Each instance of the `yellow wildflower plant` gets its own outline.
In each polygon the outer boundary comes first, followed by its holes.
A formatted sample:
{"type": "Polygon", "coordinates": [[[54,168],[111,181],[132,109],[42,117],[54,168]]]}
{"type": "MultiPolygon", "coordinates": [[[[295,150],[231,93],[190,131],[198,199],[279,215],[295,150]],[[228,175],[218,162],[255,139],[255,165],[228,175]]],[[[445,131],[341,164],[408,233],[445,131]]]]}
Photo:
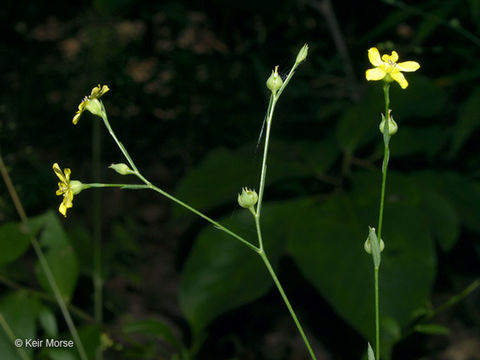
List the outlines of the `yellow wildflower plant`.
{"type": "Polygon", "coordinates": [[[69,168],[65,168],[63,173],[59,166],[57,162],[53,164],[53,169],[55,173],[60,180],[58,184],[59,188],[56,192],[57,196],[63,195],[63,200],[59,207],[59,211],[65,218],[66,216],[67,209],[73,207],[73,196],[79,193],[85,186],[79,181],[74,180],[70,180],[71,171],[69,168]]]}
{"type": "Polygon", "coordinates": [[[396,51],[392,51],[391,55],[384,54],[382,57],[377,48],[373,47],[368,50],[368,56],[370,63],[376,67],[374,68],[366,70],[366,79],[369,81],[374,81],[383,80],[389,83],[396,80],[403,89],[408,88],[408,83],[402,72],[413,72],[419,69],[420,67],[419,63],[412,61],[397,63],[399,57],[396,51]]]}
{"type": "Polygon", "coordinates": [[[77,124],[83,112],[86,110],[90,111],[93,114],[102,117],[103,113],[103,106],[98,99],[111,89],[106,85],[101,86],[100,83],[98,86],[93,88],[89,96],[85,96],[81,103],[79,104],[78,109],[72,121],[75,126],[77,124]]]}

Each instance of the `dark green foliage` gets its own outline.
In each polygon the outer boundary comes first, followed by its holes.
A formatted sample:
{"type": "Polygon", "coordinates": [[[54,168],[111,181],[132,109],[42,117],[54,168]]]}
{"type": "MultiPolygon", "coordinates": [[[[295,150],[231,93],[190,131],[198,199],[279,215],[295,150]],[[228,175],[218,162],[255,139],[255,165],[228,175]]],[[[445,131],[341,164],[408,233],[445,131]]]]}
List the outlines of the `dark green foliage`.
{"type": "MultiPolygon", "coordinates": [[[[383,54],[398,50],[400,61],[417,60],[422,66],[415,74],[405,74],[410,86],[405,90],[391,85],[391,109],[400,131],[390,140],[390,167],[387,185],[380,281],[383,354],[386,360],[405,335],[415,331],[425,334],[446,334],[449,323],[422,318],[446,291],[449,296],[479,275],[480,158],[478,143],[480,118],[479,59],[480,6],[478,1],[373,1],[372,10],[360,1],[347,6],[331,1],[349,54],[340,54],[325,16],[310,2],[212,2],[97,0],[77,5],[44,6],[38,2],[4,4],[4,41],[0,46],[5,83],[0,106],[0,148],[30,220],[31,231],[37,236],[67,301],[92,314],[92,285],[91,194],[85,191],[78,195],[66,221],[55,213],[60,198],[54,195],[57,181],[50,167],[54,161],[71,168],[74,180],[91,181],[91,128],[96,118],[86,113],[75,128],[70,123],[79,101],[98,83],[107,83],[112,90],[103,98],[113,127],[139,167],[157,186],[174,191],[180,198],[255,242],[256,236],[251,215],[236,205],[236,196],[244,185],[258,190],[263,143],[256,145],[268,102],[265,81],[276,64],[283,76],[300,45],[307,41],[310,53],[281,97],[273,122],[262,223],[267,250],[284,283],[287,295],[295,283],[283,272],[282,261],[291,262],[298,277],[305,277],[312,298],[296,306],[300,318],[312,314],[338,316],[348,324],[307,321],[309,334],[323,345],[320,328],[335,334],[351,326],[362,338],[362,347],[352,347],[348,359],[366,355],[364,343],[373,341],[373,305],[372,258],[362,250],[369,226],[377,228],[383,142],[378,128],[384,108],[381,84],[364,81],[368,47],[377,46],[383,54]],[[326,307],[314,308],[322,300],[326,307]]],[[[150,192],[103,191],[104,328],[87,324],[86,318],[74,316],[91,359],[104,331],[113,336],[115,345],[105,353],[105,359],[146,358],[186,359],[196,353],[200,359],[266,358],[267,339],[294,338],[279,319],[287,314],[259,257],[229,237],[150,192]],[[270,324],[239,333],[229,328],[224,336],[222,320],[259,302],[276,300],[280,304],[272,317],[255,311],[255,315],[270,324]],[[126,314],[135,319],[118,331],[118,322],[126,314]],[[207,355],[201,355],[204,342],[218,345],[207,355]],[[230,341],[236,346],[220,348],[230,341]]],[[[43,295],[20,291],[2,282],[0,310],[15,333],[25,337],[48,336],[69,339],[62,316],[49,297],[50,290],[24,230],[19,226],[5,187],[0,187],[0,261],[2,277],[43,295]]],[[[106,133],[102,133],[102,177],[107,183],[125,180],[106,168],[110,163],[125,161],[106,133]]],[[[78,355],[64,348],[38,351],[39,359],[72,360],[78,355]]],[[[0,355],[7,360],[20,358],[1,329],[0,355]]],[[[478,305],[457,310],[472,327],[479,325],[478,305]]],[[[289,345],[281,360],[302,357],[289,345]]],[[[327,352],[335,353],[339,339],[326,339],[327,352]]],[[[424,358],[429,349],[408,352],[408,358],[424,358]]],[[[349,348],[349,339],[343,338],[341,348],[349,348]]]]}

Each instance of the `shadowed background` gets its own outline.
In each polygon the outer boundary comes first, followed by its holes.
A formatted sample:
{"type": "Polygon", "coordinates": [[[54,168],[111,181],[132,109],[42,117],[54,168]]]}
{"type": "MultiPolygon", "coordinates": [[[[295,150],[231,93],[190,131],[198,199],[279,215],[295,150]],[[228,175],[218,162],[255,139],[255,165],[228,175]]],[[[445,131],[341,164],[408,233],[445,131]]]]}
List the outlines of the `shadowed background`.
{"type": "MultiPolygon", "coordinates": [[[[480,122],[479,54],[480,8],[478,1],[376,1],[366,6],[356,2],[309,1],[224,3],[218,2],[99,0],[90,2],[6,2],[1,15],[3,88],[0,106],[0,149],[27,212],[32,217],[49,212],[44,220],[69,255],[42,238],[44,248],[63,280],[62,290],[75,306],[93,314],[92,259],[93,189],[77,195],[65,220],[56,212],[60,199],[55,194],[57,180],[51,168],[54,162],[72,169],[72,178],[91,183],[93,175],[92,138],[97,118],[85,113],[75,127],[70,123],[80,101],[98,84],[108,84],[111,90],[102,98],[112,126],[145,177],[214,218],[231,225],[253,242],[256,237],[250,215],[235,203],[242,186],[258,188],[263,142],[257,145],[269,98],[265,83],[275,65],[285,77],[301,45],[309,43],[309,53],[280,99],[274,118],[265,196],[264,225],[265,237],[280,278],[311,339],[319,359],[361,358],[373,333],[373,290],[371,258],[362,251],[368,225],[376,226],[383,150],[378,126],[384,106],[381,83],[366,83],[367,49],[376,45],[382,54],[396,50],[401,61],[416,60],[422,65],[415,74],[405,74],[410,85],[405,91],[392,84],[391,107],[400,132],[391,139],[391,160],[387,186],[381,292],[385,358],[479,359],[479,291],[430,319],[427,314],[479,278],[480,159],[476,139],[480,122]]],[[[186,353],[197,359],[307,359],[307,354],[286,309],[262,265],[236,243],[154,193],[104,189],[101,194],[104,294],[104,327],[74,314],[90,354],[99,346],[98,334],[106,332],[115,344],[105,351],[106,359],[187,359],[186,353]]],[[[5,187],[0,186],[0,241],[6,255],[0,257],[0,309],[16,332],[25,336],[69,336],[56,305],[32,293],[32,289],[49,292],[38,271],[34,252],[8,224],[18,219],[5,187]]],[[[101,124],[101,179],[105,182],[135,182],[106,168],[113,162],[125,162],[119,150],[101,124]]],[[[3,359],[18,359],[3,331],[0,344],[3,359]]],[[[42,351],[35,354],[35,359],[72,359],[42,351]]]]}

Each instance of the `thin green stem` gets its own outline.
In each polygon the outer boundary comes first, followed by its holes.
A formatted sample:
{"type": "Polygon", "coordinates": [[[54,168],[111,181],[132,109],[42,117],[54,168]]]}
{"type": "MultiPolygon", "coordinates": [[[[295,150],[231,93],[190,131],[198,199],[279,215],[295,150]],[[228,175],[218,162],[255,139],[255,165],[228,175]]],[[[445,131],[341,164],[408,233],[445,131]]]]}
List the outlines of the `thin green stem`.
{"type": "Polygon", "coordinates": [[[172,195],[152,184],[141,175],[139,174],[137,175],[147,184],[149,188],[157,192],[178,204],[179,205],[194,213],[212,224],[218,229],[223,231],[241,242],[252,250],[257,253],[261,250],[237,234],[233,232],[219,223],[215,221],[199,211],[178,199],[172,195]]]}
{"type": "Polygon", "coordinates": [[[374,271],[375,293],[375,339],[376,345],[375,350],[376,354],[375,359],[380,359],[380,330],[379,309],[379,267],[375,267],[374,271]]]}
{"type": "Polygon", "coordinates": [[[316,360],[316,357],[305,333],[287,296],[270,263],[266,253],[262,250],[259,254],[265,264],[286,306],[305,344],[312,359],[316,360]]]}
{"type": "MultiPolygon", "coordinates": [[[[379,216],[377,232],[377,238],[380,247],[382,232],[383,220],[384,204],[386,184],[387,173],[389,158],[389,144],[390,138],[389,129],[390,113],[389,109],[390,103],[389,92],[390,84],[386,82],[383,87],[385,102],[385,120],[383,140],[384,140],[384,155],[382,167],[382,180],[380,202],[379,216]]],[[[380,322],[379,285],[379,266],[375,266],[374,270],[375,304],[375,335],[376,347],[375,345],[376,360],[380,360],[380,322]]]]}
{"type": "Polygon", "coordinates": [[[100,188],[117,187],[123,189],[146,189],[151,188],[147,185],[137,184],[115,184],[95,183],[89,183],[87,184],[83,184],[85,189],[90,188],[100,188]]]}
{"type": "Polygon", "coordinates": [[[261,210],[263,199],[265,183],[267,167],[266,163],[267,161],[268,152],[270,135],[272,120],[273,115],[276,103],[278,99],[278,94],[277,96],[272,94],[267,115],[267,120],[266,118],[267,125],[265,138],[264,153],[263,152],[262,166],[260,179],[259,194],[256,211],[256,218],[260,218],[261,210]]]}
{"type": "Polygon", "coordinates": [[[255,214],[254,215],[255,222],[257,233],[257,235],[259,246],[260,251],[263,251],[263,239],[260,225],[260,221],[259,217],[255,214]]]}
{"type": "Polygon", "coordinates": [[[119,141],[109,123],[108,118],[108,117],[105,110],[104,113],[103,111],[104,115],[102,118],[107,129],[121,151],[128,162],[132,169],[135,173],[139,173],[137,167],[128,153],[126,149],[120,141],[119,141]]]}
{"type": "MultiPolygon", "coordinates": [[[[17,339],[17,338],[13,332],[13,331],[4,317],[2,313],[0,313],[0,325],[9,338],[12,344],[14,344],[17,339]]],[[[23,360],[29,360],[29,356],[25,353],[24,349],[19,346],[15,345],[16,350],[19,355],[22,359],[23,360]]]]}
{"type": "Polygon", "coordinates": [[[292,77],[298,64],[295,64],[291,69],[281,88],[275,93],[271,94],[266,120],[267,124],[264,149],[260,179],[259,194],[256,210],[251,212],[254,216],[259,247],[259,254],[268,270],[284,302],[287,307],[294,322],[313,360],[316,360],[315,355],[300,323],[295,313],[283,288],[274,271],[264,250],[263,244],[263,240],[260,223],[260,219],[263,201],[267,167],[267,161],[270,137],[272,120],[276,104],[281,94],[292,77]]]}
{"type": "MultiPolygon", "coordinates": [[[[88,360],[82,343],[77,330],[64,300],[61,294],[53,274],[49,265],[37,240],[33,235],[30,238],[32,246],[39,260],[40,265],[46,276],[48,282],[53,292],[69,330],[77,347],[81,360],[88,360]]],[[[28,219],[22,204],[14,187],[0,153],[0,171],[19,216],[24,227],[28,230],[28,219]]]]}
{"type": "MultiPolygon", "coordinates": [[[[101,242],[102,238],[101,233],[102,229],[101,212],[101,195],[100,191],[93,191],[93,209],[92,213],[93,229],[93,272],[92,276],[94,292],[94,318],[98,324],[102,324],[103,320],[103,297],[102,260],[102,246],[101,242]]],[[[94,181],[99,182],[101,178],[100,161],[101,163],[101,139],[100,122],[94,120],[92,131],[92,177],[94,181]]],[[[96,360],[102,360],[104,354],[99,346],[96,352],[96,360]]]]}
{"type": "Polygon", "coordinates": [[[267,162],[269,143],[271,126],[273,115],[277,101],[293,76],[295,71],[299,64],[295,63],[292,67],[283,84],[279,90],[271,95],[267,112],[267,119],[266,117],[267,126],[265,138],[264,152],[263,155],[259,191],[259,196],[256,209],[256,216],[260,218],[264,192],[265,183],[267,167],[266,162],[267,162]]]}
{"type": "MultiPolygon", "coordinates": [[[[109,123],[107,115],[103,116],[104,123],[112,137],[122,152],[135,174],[146,186],[140,185],[121,185],[122,188],[129,189],[144,189],[149,188],[157,192],[204,219],[212,224],[218,229],[223,231],[241,242],[252,250],[258,253],[260,250],[242,237],[210,218],[201,212],[192,207],[163,190],[154,185],[149,181],[140,173],[132,159],[120,141],[119,141],[109,123]]],[[[99,185],[107,185],[105,184],[88,184],[94,187],[102,187],[99,185]]],[[[118,184],[108,184],[114,186],[118,184]]]]}
{"type": "MultiPolygon", "coordinates": [[[[214,226],[240,241],[252,250],[259,254],[264,262],[294,321],[311,356],[313,360],[317,360],[315,356],[309,342],[287,297],[272,267],[264,250],[261,230],[260,225],[260,216],[265,184],[267,165],[266,165],[268,153],[271,125],[275,106],[281,94],[292,77],[298,64],[296,63],[291,69],[281,88],[275,93],[271,95],[266,119],[267,125],[265,143],[260,180],[259,195],[256,211],[252,207],[250,210],[255,219],[258,239],[258,248],[243,238],[207,216],[194,208],[154,185],[141,174],[127,151],[115,135],[109,123],[108,118],[105,111],[103,118],[105,124],[109,132],[127,160],[136,176],[149,188],[159,193],[214,225],[214,226]]],[[[101,184],[89,184],[93,187],[101,184]]]]}

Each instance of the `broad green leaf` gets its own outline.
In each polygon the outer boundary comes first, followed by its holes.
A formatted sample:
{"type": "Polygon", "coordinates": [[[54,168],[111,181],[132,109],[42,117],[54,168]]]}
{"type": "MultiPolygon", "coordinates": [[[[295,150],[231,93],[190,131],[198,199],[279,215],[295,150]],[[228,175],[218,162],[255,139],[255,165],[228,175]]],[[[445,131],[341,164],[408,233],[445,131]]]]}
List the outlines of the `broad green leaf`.
{"type": "Polygon", "coordinates": [[[414,331],[418,332],[431,335],[446,335],[450,334],[450,330],[446,327],[441,325],[435,324],[419,324],[414,327],[414,331]]]}
{"type": "MultiPolygon", "coordinates": [[[[406,201],[411,206],[422,212],[423,217],[431,231],[438,241],[443,251],[447,251],[458,241],[460,224],[459,216],[455,207],[454,199],[450,199],[450,195],[445,194],[442,184],[442,180],[448,180],[449,176],[443,176],[443,173],[428,172],[429,176],[427,178],[421,173],[415,173],[410,175],[406,175],[393,171],[389,171],[388,174],[386,192],[386,201],[394,202],[400,200],[406,201]]],[[[357,198],[359,205],[368,204],[372,199],[379,198],[379,189],[381,185],[381,174],[367,173],[358,173],[354,175],[352,183],[358,193],[364,194],[361,198],[357,198]]],[[[369,221],[374,223],[378,220],[377,217],[378,210],[375,210],[369,221]]]]}
{"type": "MultiPolygon", "coordinates": [[[[71,297],[75,288],[78,274],[77,259],[70,242],[57,216],[52,210],[45,214],[32,219],[30,223],[32,227],[37,227],[42,228],[39,241],[62,296],[68,301],[71,297]]],[[[35,266],[35,272],[40,285],[46,290],[53,294],[53,292],[42,268],[38,260],[35,266]]]]}
{"type": "MultiPolygon", "coordinates": [[[[264,295],[271,287],[273,283],[261,259],[257,254],[235,239],[216,229],[209,227],[201,232],[186,262],[182,275],[180,294],[180,303],[183,311],[191,326],[195,337],[200,336],[209,323],[221,314],[250,302],[264,295]]],[[[262,211],[262,224],[264,244],[273,267],[283,251],[285,232],[285,227],[289,224],[291,213],[302,206],[301,202],[290,201],[274,204],[266,204],[262,211]]],[[[253,217],[248,211],[243,209],[226,219],[221,219],[221,223],[242,235],[253,244],[257,244],[253,217]]]]}
{"type": "Polygon", "coordinates": [[[467,228],[476,232],[480,232],[480,223],[478,220],[478,214],[480,214],[480,185],[472,180],[460,174],[452,172],[440,172],[427,171],[412,174],[412,178],[417,184],[425,189],[432,189],[449,201],[453,206],[460,222],[467,228]]]}
{"type": "Polygon", "coordinates": [[[136,334],[147,335],[161,338],[170,344],[174,346],[177,350],[181,350],[183,347],[180,341],[176,337],[170,328],[164,323],[158,320],[154,319],[148,319],[144,320],[133,321],[126,323],[123,327],[123,331],[127,334],[136,334]]]}
{"type": "MultiPolygon", "coordinates": [[[[288,235],[287,248],[302,272],[339,314],[364,336],[370,339],[374,339],[373,282],[373,267],[369,255],[363,250],[363,242],[368,230],[367,225],[372,224],[378,213],[378,199],[361,193],[333,195],[323,203],[314,203],[308,208],[303,208],[301,212],[297,211],[297,219],[288,235]],[[352,201],[356,197],[360,198],[356,201],[352,201]]],[[[382,316],[393,318],[401,328],[408,324],[409,314],[424,303],[428,297],[433,283],[435,271],[435,259],[432,239],[421,213],[407,201],[400,199],[386,201],[384,223],[382,238],[385,243],[385,249],[382,253],[382,264],[380,270],[380,288],[382,308],[382,316]]],[[[388,354],[390,349],[382,347],[382,353],[388,354]]]]}
{"type": "Polygon", "coordinates": [[[480,99],[480,87],[479,85],[461,106],[459,113],[459,119],[455,127],[450,151],[452,156],[456,154],[464,143],[473,132],[477,129],[480,124],[480,113],[479,109],[480,99]]]}
{"type": "MultiPolygon", "coordinates": [[[[25,341],[25,339],[36,339],[35,310],[35,305],[32,299],[24,292],[15,292],[7,295],[0,300],[0,312],[15,338],[25,341]]],[[[0,329],[0,352],[2,360],[18,360],[22,358],[18,355],[18,350],[14,345],[2,326],[0,329]]],[[[31,357],[32,349],[21,346],[20,350],[25,352],[29,359],[31,357]]]]}
{"type": "Polygon", "coordinates": [[[459,237],[460,229],[459,220],[453,204],[443,195],[431,188],[423,187],[421,191],[422,200],[421,207],[424,211],[425,216],[428,220],[430,224],[430,227],[438,242],[442,250],[446,252],[450,250],[456,243],[459,237]]]}
{"type": "Polygon", "coordinates": [[[30,237],[26,232],[22,230],[22,225],[15,223],[8,223],[0,226],[0,248],[2,249],[0,252],[0,265],[4,265],[14,261],[24,254],[28,248],[30,243],[30,237]]]}

